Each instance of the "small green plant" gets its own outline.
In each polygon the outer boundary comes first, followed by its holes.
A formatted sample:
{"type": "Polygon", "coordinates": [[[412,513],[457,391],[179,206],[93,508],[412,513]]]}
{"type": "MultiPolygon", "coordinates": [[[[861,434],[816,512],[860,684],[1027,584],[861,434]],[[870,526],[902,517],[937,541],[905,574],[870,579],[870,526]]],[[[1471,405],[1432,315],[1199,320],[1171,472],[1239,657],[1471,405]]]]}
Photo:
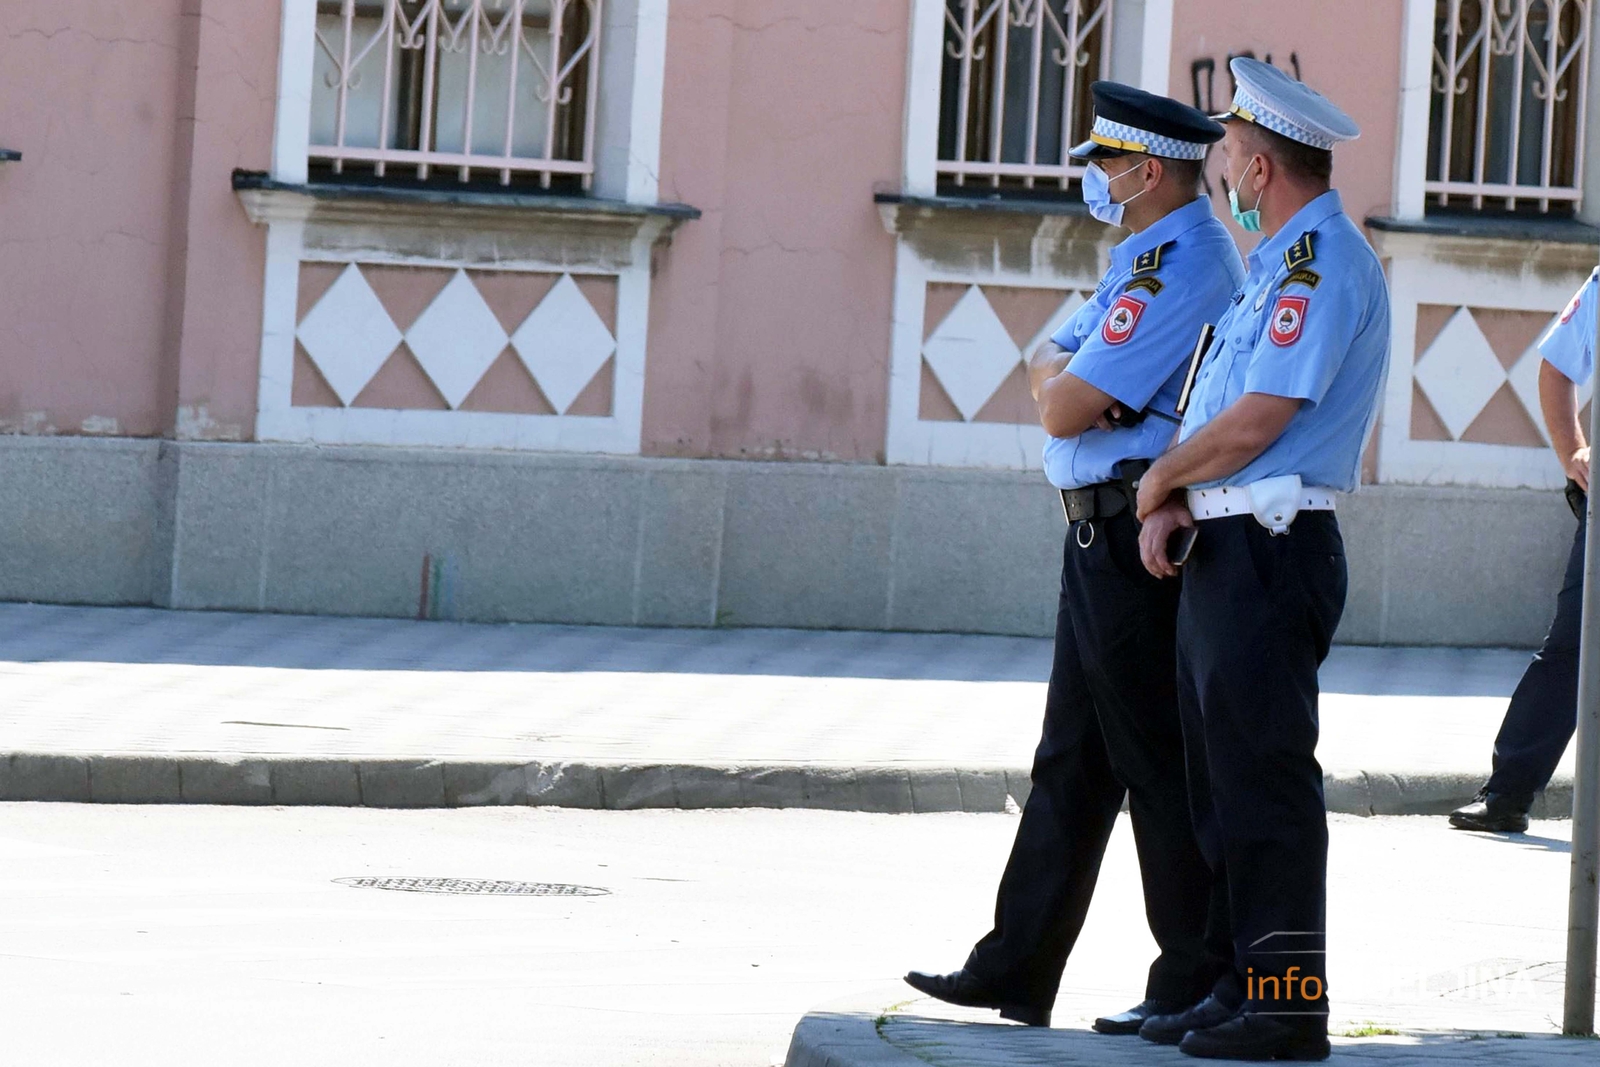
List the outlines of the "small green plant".
{"type": "Polygon", "coordinates": [[[1353,1038],[1364,1038],[1382,1036],[1400,1036],[1401,1032],[1394,1028],[1382,1026],[1369,1022],[1339,1033],[1338,1036],[1353,1038]]]}

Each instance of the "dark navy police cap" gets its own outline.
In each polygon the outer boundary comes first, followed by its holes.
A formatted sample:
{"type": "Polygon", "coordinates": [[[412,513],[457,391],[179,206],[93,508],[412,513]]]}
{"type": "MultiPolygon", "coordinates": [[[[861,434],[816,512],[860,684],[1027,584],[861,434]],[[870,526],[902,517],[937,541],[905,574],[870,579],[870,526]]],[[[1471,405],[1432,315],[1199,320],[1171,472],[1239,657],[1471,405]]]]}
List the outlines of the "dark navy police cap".
{"type": "Polygon", "coordinates": [[[1070,156],[1078,160],[1106,158],[1134,152],[1175,159],[1202,160],[1209,146],[1223,138],[1224,128],[1196,108],[1118,82],[1096,81],[1090,86],[1094,101],[1095,120],[1088,140],[1071,149],[1070,156]]]}

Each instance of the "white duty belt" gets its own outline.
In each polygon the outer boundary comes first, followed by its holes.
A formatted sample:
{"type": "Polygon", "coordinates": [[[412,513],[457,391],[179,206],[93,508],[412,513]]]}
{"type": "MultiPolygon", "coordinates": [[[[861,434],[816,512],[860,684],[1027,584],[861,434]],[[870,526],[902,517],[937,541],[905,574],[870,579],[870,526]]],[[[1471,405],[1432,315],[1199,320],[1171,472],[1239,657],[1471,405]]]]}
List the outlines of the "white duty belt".
{"type": "Polygon", "coordinates": [[[1257,481],[1248,485],[1187,490],[1187,504],[1194,518],[1201,521],[1232,516],[1250,514],[1275,535],[1285,534],[1301,510],[1332,511],[1335,507],[1334,493],[1330,489],[1304,486],[1298,474],[1257,481]]]}

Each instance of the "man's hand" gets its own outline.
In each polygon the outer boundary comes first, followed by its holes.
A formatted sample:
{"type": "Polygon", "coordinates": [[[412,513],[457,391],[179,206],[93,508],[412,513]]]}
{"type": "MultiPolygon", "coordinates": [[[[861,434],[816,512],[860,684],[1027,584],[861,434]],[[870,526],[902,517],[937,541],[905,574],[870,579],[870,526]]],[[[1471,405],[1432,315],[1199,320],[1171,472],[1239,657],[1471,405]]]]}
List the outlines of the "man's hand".
{"type": "Polygon", "coordinates": [[[1585,446],[1577,449],[1566,458],[1563,464],[1567,476],[1574,481],[1587,493],[1589,489],[1591,462],[1591,447],[1585,446]]]}
{"type": "Polygon", "coordinates": [[[1158,578],[1174,578],[1180,573],[1178,568],[1172,564],[1167,555],[1167,545],[1171,536],[1178,528],[1194,527],[1195,521],[1186,506],[1175,501],[1163,505],[1151,513],[1144,521],[1139,538],[1141,558],[1147,570],[1158,578]]]}
{"type": "Polygon", "coordinates": [[[1094,428],[1109,432],[1117,428],[1111,419],[1121,417],[1123,409],[1120,403],[1114,403],[1099,416],[1094,424],[1094,428]]]}

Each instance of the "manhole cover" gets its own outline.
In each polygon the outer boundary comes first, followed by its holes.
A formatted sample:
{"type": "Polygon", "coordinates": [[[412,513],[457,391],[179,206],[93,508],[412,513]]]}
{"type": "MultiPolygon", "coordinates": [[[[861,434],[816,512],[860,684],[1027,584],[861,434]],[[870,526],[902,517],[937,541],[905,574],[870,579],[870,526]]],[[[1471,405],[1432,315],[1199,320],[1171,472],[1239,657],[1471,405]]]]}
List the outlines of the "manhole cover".
{"type": "Polygon", "coordinates": [[[353,887],[424,893],[525,896],[580,897],[609,895],[610,891],[603,888],[564,884],[453,878],[385,877],[350,877],[334,879],[336,883],[353,887]]]}

